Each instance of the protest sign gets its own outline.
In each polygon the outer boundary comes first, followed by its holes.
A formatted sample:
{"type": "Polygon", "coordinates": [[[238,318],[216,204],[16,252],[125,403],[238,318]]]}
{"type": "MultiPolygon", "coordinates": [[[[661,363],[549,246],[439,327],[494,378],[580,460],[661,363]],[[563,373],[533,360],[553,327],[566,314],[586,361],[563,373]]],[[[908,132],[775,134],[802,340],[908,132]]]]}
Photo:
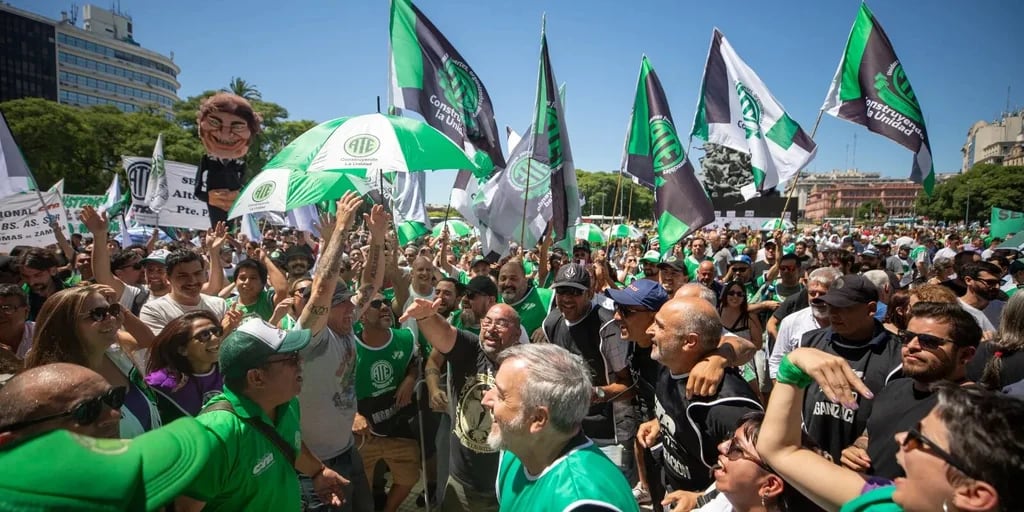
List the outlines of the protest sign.
{"type": "Polygon", "coordinates": [[[151,159],[143,157],[124,157],[123,161],[132,197],[131,215],[135,222],[142,225],[207,230],[210,225],[206,203],[195,198],[193,194],[195,184],[196,166],[166,160],[166,176],[169,193],[168,199],[159,212],[155,212],[146,205],[145,200],[151,169],[150,165],[151,159]]]}
{"type": "Polygon", "coordinates": [[[52,219],[62,226],[68,225],[68,219],[58,191],[52,190],[40,193],[29,192],[16,194],[0,199],[0,252],[10,252],[15,246],[30,246],[43,247],[57,243],[49,224],[52,219]],[[40,195],[46,204],[44,208],[40,203],[40,195]]]}

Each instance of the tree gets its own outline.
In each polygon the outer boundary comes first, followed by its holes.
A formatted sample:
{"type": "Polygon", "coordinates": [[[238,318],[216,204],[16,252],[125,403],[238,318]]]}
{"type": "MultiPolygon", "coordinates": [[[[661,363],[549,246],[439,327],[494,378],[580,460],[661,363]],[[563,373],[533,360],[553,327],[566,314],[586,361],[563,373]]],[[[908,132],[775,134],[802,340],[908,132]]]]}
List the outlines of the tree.
{"type": "Polygon", "coordinates": [[[262,95],[256,86],[239,77],[232,77],[228,87],[221,90],[225,92],[229,92],[242,97],[251,102],[262,100],[262,95]]]}
{"type": "Polygon", "coordinates": [[[987,221],[990,216],[990,207],[995,207],[1019,210],[1024,202],[1024,166],[1002,166],[991,164],[977,164],[967,172],[937,184],[931,197],[919,195],[916,204],[917,214],[936,220],[953,221],[962,221],[967,215],[969,221],[987,221]]]}
{"type": "Polygon", "coordinates": [[[885,206],[880,200],[874,199],[860,204],[855,211],[855,217],[859,219],[874,219],[880,217],[884,217],[886,214],[885,206]]]}
{"type": "Polygon", "coordinates": [[[590,172],[577,169],[577,181],[580,192],[586,199],[588,204],[584,208],[584,213],[589,214],[592,207],[595,214],[611,215],[613,213],[635,219],[652,219],[654,198],[652,192],[641,186],[634,184],[629,177],[624,177],[621,181],[621,188],[618,192],[618,203],[616,203],[616,190],[619,186],[619,173],[605,172],[590,172]],[[601,195],[605,198],[602,211],[601,195]]]}

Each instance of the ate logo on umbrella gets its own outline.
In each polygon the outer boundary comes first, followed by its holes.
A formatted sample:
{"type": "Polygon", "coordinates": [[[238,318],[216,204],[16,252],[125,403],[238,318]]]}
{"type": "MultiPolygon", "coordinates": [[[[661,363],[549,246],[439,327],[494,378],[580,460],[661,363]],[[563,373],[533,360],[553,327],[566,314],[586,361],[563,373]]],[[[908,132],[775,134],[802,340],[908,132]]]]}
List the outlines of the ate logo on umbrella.
{"type": "Polygon", "coordinates": [[[375,136],[368,134],[360,134],[347,139],[343,147],[346,153],[354,157],[360,158],[369,156],[375,153],[380,147],[380,140],[375,136]]]}
{"type": "Polygon", "coordinates": [[[261,202],[265,201],[272,196],[276,188],[276,184],[273,182],[265,182],[253,190],[252,197],[253,201],[257,202],[261,202]]]}

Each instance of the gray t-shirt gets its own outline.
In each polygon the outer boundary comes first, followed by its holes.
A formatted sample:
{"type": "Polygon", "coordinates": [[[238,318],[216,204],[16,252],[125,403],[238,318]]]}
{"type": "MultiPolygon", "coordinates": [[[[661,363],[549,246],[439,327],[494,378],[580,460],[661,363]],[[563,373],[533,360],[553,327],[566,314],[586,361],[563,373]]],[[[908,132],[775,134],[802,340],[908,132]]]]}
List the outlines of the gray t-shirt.
{"type": "Polygon", "coordinates": [[[159,335],[162,329],[173,320],[188,312],[202,309],[212,312],[219,320],[224,317],[227,307],[224,299],[209,295],[201,294],[199,303],[193,306],[180,304],[172,299],[170,294],[150,301],[143,305],[139,317],[155,334],[159,335]]]}
{"type": "Polygon", "coordinates": [[[353,442],[352,427],[357,410],[355,383],[355,371],[356,351],[354,334],[338,335],[325,326],[300,353],[303,358],[303,386],[299,397],[300,405],[302,437],[309,449],[321,460],[333,458],[349,449],[353,442]]]}

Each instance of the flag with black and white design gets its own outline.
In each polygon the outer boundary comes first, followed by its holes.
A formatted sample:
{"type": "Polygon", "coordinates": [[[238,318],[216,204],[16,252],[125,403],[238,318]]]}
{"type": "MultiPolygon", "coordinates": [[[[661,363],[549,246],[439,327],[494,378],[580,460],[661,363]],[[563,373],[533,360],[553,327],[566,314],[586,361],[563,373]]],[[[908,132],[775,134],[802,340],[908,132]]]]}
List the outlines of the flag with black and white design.
{"type": "Polygon", "coordinates": [[[736,53],[718,28],[714,29],[692,132],[692,136],[708,142],[722,145],[751,155],[753,183],[740,189],[745,199],[753,198],[792,178],[815,157],[816,144],[788,114],[757,75],[736,53]]]}
{"type": "Polygon", "coordinates": [[[931,195],[935,182],[934,170],[928,135],[921,107],[902,65],[888,37],[867,6],[862,3],[849,37],[847,45],[822,108],[828,114],[864,126],[871,131],[884,136],[915,153],[910,179],[922,184],[926,194],[931,195]]]}

